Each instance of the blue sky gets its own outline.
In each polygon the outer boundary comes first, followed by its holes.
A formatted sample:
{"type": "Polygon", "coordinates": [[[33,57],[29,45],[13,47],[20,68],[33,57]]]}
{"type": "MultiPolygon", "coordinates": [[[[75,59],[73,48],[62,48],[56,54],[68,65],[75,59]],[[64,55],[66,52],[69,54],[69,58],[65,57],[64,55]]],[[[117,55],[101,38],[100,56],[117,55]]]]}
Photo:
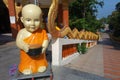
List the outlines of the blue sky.
{"type": "Polygon", "coordinates": [[[98,10],[98,14],[97,18],[100,19],[98,18],[106,17],[112,13],[112,11],[116,10],[115,9],[115,5],[119,2],[120,2],[120,0],[104,0],[104,4],[103,8],[99,7],[98,10]]]}

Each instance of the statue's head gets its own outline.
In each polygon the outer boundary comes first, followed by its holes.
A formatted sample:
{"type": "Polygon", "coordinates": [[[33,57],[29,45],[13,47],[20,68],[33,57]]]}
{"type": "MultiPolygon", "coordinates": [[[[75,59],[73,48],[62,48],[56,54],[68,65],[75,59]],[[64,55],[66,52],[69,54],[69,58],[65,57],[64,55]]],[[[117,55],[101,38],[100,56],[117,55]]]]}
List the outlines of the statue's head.
{"type": "Polygon", "coordinates": [[[39,6],[32,4],[29,4],[25,5],[22,9],[22,15],[21,20],[23,24],[27,31],[32,32],[36,31],[39,27],[40,29],[40,27],[42,20],[42,11],[39,6]]]}

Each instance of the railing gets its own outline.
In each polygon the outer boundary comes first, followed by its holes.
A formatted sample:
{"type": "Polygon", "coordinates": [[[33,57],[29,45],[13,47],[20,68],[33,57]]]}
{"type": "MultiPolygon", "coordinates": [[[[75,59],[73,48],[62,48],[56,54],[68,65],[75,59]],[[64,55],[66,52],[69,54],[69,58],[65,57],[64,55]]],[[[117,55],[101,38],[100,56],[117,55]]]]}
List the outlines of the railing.
{"type": "MultiPolygon", "coordinates": [[[[95,40],[85,40],[71,39],[58,38],[52,45],[52,65],[58,65],[56,66],[63,65],[64,65],[68,63],[73,59],[79,55],[79,53],[78,52],[74,50],[73,53],[68,53],[67,56],[62,55],[65,53],[63,53],[63,49],[64,47],[62,46],[67,45],[69,46],[71,44],[75,44],[73,45],[77,44],[86,43],[87,44],[92,43],[92,46],[91,44],[89,48],[94,46],[94,44],[95,46],[97,41],[95,40]]],[[[73,48],[75,47],[74,45],[73,48]]],[[[68,52],[70,52],[69,50],[68,52]]]]}

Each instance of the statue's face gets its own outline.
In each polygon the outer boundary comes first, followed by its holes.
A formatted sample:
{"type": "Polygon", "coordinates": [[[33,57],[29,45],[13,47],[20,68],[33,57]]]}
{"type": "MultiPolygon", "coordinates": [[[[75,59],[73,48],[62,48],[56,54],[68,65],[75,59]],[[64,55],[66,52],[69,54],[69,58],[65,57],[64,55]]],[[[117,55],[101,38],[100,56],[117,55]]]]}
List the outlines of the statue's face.
{"type": "Polygon", "coordinates": [[[40,8],[38,6],[34,5],[28,5],[24,7],[22,11],[22,15],[21,20],[23,24],[27,31],[32,32],[36,31],[39,27],[40,29],[40,25],[42,21],[42,12],[40,8]]]}
{"type": "Polygon", "coordinates": [[[25,27],[27,31],[32,32],[36,31],[39,27],[40,29],[40,22],[41,24],[40,17],[36,17],[26,16],[27,17],[23,17],[23,21],[24,27],[25,27]]]}

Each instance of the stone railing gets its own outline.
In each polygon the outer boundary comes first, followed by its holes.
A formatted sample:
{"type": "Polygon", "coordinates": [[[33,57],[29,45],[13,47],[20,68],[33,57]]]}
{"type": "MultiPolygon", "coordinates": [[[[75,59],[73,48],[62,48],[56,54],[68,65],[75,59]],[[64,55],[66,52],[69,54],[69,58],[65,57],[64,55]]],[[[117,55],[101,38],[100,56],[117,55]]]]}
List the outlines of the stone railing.
{"type": "Polygon", "coordinates": [[[91,44],[89,48],[94,46],[95,44],[96,46],[97,41],[95,40],[96,41],[92,40],[85,40],[71,39],[58,38],[52,45],[52,65],[61,66],[59,65],[64,65],[68,63],[73,59],[79,55],[79,54],[80,53],[76,52],[66,57],[63,57],[62,54],[63,49],[63,45],[76,44],[87,43],[85,44],[92,43],[92,46],[91,44]]]}

